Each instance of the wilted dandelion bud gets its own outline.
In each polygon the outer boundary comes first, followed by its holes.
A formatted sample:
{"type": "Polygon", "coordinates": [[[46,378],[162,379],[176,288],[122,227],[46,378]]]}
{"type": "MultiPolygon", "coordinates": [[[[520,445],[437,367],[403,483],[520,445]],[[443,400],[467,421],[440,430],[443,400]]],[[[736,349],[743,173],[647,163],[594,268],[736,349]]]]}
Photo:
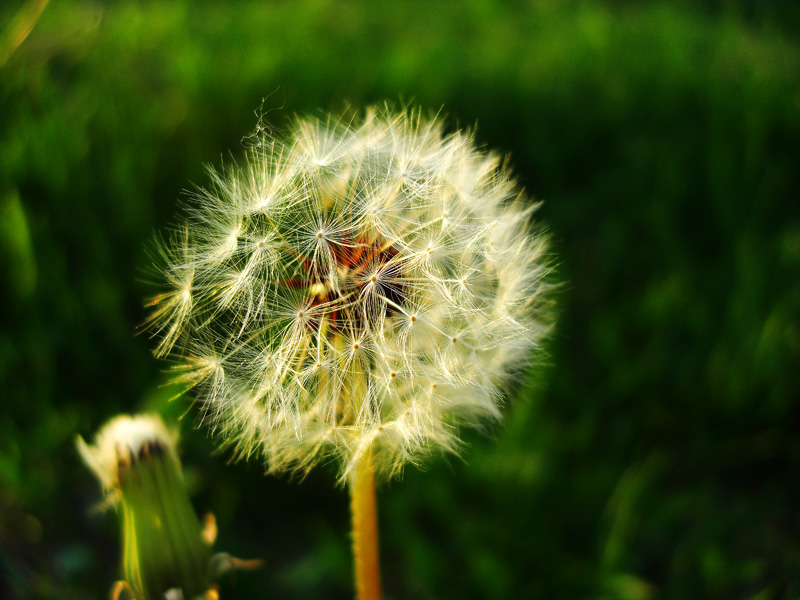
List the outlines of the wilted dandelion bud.
{"type": "Polygon", "coordinates": [[[157,355],[175,354],[179,381],[198,388],[205,416],[218,435],[241,455],[262,454],[271,471],[305,470],[323,459],[337,457],[344,475],[351,473],[362,456],[371,452],[375,470],[389,476],[433,450],[457,451],[459,425],[475,426],[499,416],[503,383],[528,359],[549,327],[544,276],[548,270],[545,237],[531,232],[531,206],[495,156],[478,150],[468,134],[445,134],[440,123],[415,113],[369,110],[364,118],[350,121],[299,119],[285,137],[265,137],[249,152],[244,165],[211,175],[213,184],[195,194],[183,223],[160,249],[163,277],[168,289],[152,301],[149,326],[160,338],[157,355]]]}
{"type": "Polygon", "coordinates": [[[120,597],[123,591],[130,597],[140,600],[171,598],[198,598],[217,599],[214,581],[220,570],[247,564],[225,555],[212,556],[211,547],[216,533],[211,515],[203,528],[191,505],[184,485],[179,462],[174,450],[175,436],[169,433],[158,416],[120,416],[110,420],[98,434],[94,446],[89,446],[79,437],[77,443],[82,458],[98,478],[112,501],[118,502],[123,539],[123,568],[125,580],[115,586],[114,597],[120,597]]]}

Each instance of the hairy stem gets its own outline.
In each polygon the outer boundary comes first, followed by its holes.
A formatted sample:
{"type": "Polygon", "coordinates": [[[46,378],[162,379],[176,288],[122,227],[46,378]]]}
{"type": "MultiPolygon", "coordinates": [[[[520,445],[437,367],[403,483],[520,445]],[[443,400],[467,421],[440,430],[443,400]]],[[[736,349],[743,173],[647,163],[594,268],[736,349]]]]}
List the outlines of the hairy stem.
{"type": "Polygon", "coordinates": [[[360,460],[350,481],[353,547],[357,600],[380,600],[381,594],[378,550],[377,513],[373,464],[371,451],[367,451],[360,460]]]}

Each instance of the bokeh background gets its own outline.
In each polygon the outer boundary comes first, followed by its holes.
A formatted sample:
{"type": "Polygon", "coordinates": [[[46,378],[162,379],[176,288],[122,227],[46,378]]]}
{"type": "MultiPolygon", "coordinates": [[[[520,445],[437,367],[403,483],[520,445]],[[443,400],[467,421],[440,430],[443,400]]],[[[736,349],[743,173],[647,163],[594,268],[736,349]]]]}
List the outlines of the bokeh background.
{"type": "Polygon", "coordinates": [[[799,598],[800,594],[800,6],[792,1],[535,2],[242,2],[53,0],[37,17],[40,0],[0,5],[0,515],[0,598],[103,598],[119,573],[118,526],[113,512],[96,511],[101,489],[74,452],[74,436],[90,436],[116,413],[156,409],[182,427],[182,456],[196,508],[216,513],[220,530],[217,549],[265,560],[266,568],[223,582],[223,598],[352,598],[347,492],[334,486],[334,469],[314,471],[304,482],[265,476],[260,464],[230,464],[196,423],[189,399],[170,400],[165,364],[152,358],[153,341],[137,333],[148,294],[146,246],[172,218],[183,192],[207,181],[203,166],[241,157],[262,103],[266,121],[279,130],[293,115],[392,100],[443,112],[451,129],[476,125],[478,142],[506,153],[527,192],[545,203],[538,214],[550,231],[558,261],[560,319],[546,356],[512,392],[504,425],[487,435],[470,433],[464,458],[432,461],[423,472],[413,468],[379,493],[384,584],[387,598],[504,599],[799,598]]]}

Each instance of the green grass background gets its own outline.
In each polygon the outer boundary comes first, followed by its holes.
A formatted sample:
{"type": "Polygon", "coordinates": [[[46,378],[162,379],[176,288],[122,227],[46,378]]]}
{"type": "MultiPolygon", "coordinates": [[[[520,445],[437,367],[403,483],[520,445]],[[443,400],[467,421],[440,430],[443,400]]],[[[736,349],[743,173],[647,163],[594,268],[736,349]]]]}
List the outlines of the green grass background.
{"type": "MultiPolygon", "coordinates": [[[[184,464],[196,509],[217,514],[220,550],[265,560],[265,569],[224,581],[223,598],[351,598],[347,493],[333,486],[334,469],[320,469],[302,482],[264,476],[261,464],[230,464],[195,422],[188,398],[169,403],[164,364],[150,355],[154,342],[136,332],[145,315],[147,244],[172,219],[183,190],[206,181],[202,166],[241,156],[263,97],[268,123],[280,129],[293,115],[392,100],[442,110],[452,128],[476,125],[479,143],[511,154],[514,170],[530,194],[545,202],[539,214],[548,226],[559,262],[561,316],[546,359],[509,399],[506,422],[489,436],[466,433],[470,446],[463,459],[438,460],[379,490],[384,586],[388,598],[500,599],[800,598],[800,10],[795,2],[565,2],[197,2],[185,0],[128,2],[52,0],[29,35],[0,70],[0,598],[102,598],[118,575],[118,529],[114,513],[92,512],[101,492],[72,447],[75,434],[89,435],[119,411],[159,410],[181,420],[184,464]]],[[[18,1],[0,6],[1,43],[8,48],[8,23],[28,5],[18,1]]]]}

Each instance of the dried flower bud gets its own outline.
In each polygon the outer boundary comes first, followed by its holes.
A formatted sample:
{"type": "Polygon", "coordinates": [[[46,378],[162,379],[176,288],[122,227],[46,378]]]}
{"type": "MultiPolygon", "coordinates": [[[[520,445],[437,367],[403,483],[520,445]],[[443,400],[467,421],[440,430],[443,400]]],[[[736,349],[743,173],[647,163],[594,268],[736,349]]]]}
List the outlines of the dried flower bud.
{"type": "Polygon", "coordinates": [[[83,459],[96,475],[111,498],[118,503],[123,536],[123,561],[124,581],[117,585],[115,596],[124,588],[137,600],[161,600],[165,595],[189,599],[199,597],[216,598],[211,546],[188,498],[175,449],[175,436],[170,434],[158,416],[120,416],[111,420],[98,434],[94,446],[89,446],[79,437],[76,445],[83,459]]]}

